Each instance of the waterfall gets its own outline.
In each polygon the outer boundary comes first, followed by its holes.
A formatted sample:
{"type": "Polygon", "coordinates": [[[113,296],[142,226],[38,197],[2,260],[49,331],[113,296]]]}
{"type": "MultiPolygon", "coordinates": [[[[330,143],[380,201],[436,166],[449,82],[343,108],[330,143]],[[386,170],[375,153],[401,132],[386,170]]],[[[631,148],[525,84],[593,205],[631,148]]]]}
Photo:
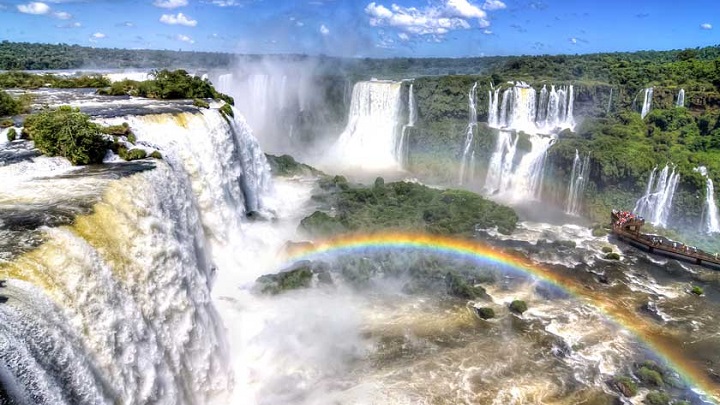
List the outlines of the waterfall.
{"type": "Polygon", "coordinates": [[[656,226],[666,227],[671,210],[673,198],[679,182],[679,173],[676,173],[674,168],[667,165],[658,174],[657,168],[653,169],[649,178],[645,193],[636,203],[634,210],[636,214],[644,217],[652,224],[656,226]]]}
{"type": "Polygon", "coordinates": [[[705,204],[703,218],[703,229],[707,234],[716,233],[720,233],[720,214],[715,199],[714,185],[712,180],[709,175],[706,167],[700,166],[699,168],[695,168],[694,171],[699,172],[706,180],[705,204]]]}
{"type": "Polygon", "coordinates": [[[652,107],[653,88],[651,86],[650,88],[646,88],[644,91],[644,98],[641,113],[641,118],[644,118],[650,111],[652,107]]]}
{"type": "Polygon", "coordinates": [[[508,189],[511,183],[512,172],[519,136],[513,136],[512,132],[500,130],[498,136],[495,149],[491,157],[485,182],[485,188],[487,192],[493,194],[501,192],[508,189]]]}
{"type": "Polygon", "coordinates": [[[466,171],[469,171],[469,177],[473,177],[475,168],[474,165],[474,151],[473,146],[474,136],[474,132],[477,127],[477,115],[476,100],[477,82],[475,82],[468,94],[468,109],[469,113],[468,124],[466,130],[466,134],[461,161],[459,176],[459,185],[466,183],[466,171]]]}
{"type": "Polygon", "coordinates": [[[488,123],[490,127],[498,127],[500,119],[499,114],[498,105],[500,88],[495,89],[491,84],[491,90],[488,91],[488,123]]]}
{"type": "Polygon", "coordinates": [[[613,89],[611,86],[610,90],[606,113],[610,113],[612,102],[613,93],[613,89]]]}
{"type": "Polygon", "coordinates": [[[354,84],[353,92],[347,126],[334,145],[331,158],[332,162],[339,165],[369,169],[385,169],[398,168],[400,164],[396,144],[400,138],[402,104],[401,95],[402,83],[385,81],[367,81],[354,84]]]}
{"type": "Polygon", "coordinates": [[[570,182],[568,188],[568,194],[566,202],[565,213],[572,215],[578,216],[582,207],[582,197],[588,180],[589,170],[589,153],[582,159],[577,149],[573,163],[570,182]]]}
{"type": "Polygon", "coordinates": [[[417,109],[414,96],[414,84],[411,82],[408,92],[408,117],[407,124],[403,126],[401,136],[397,146],[396,154],[398,161],[403,168],[407,165],[409,154],[409,128],[414,127],[417,119],[417,109]]]}
{"type": "Polygon", "coordinates": [[[684,89],[680,89],[678,93],[676,104],[677,107],[684,107],[685,103],[685,91],[684,89]]]}
{"type": "Polygon", "coordinates": [[[543,86],[538,94],[532,87],[523,82],[518,82],[504,91],[501,103],[498,107],[498,98],[500,89],[495,89],[488,92],[488,125],[494,128],[501,128],[513,130],[521,130],[529,134],[548,133],[554,132],[558,129],[574,128],[575,124],[574,117],[574,85],[557,87],[552,85],[548,91],[547,86],[543,86]]]}

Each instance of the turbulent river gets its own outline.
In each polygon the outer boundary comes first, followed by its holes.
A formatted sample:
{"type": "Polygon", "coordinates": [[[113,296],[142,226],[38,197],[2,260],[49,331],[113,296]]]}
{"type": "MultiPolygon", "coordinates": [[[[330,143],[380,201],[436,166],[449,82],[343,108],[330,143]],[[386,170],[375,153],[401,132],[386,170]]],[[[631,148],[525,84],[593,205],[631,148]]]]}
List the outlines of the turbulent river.
{"type": "MultiPolygon", "coordinates": [[[[370,288],[359,290],[338,280],[332,287],[319,285],[274,296],[259,295],[254,288],[257,277],[289,267],[285,243],[307,239],[298,230],[299,221],[316,209],[314,177],[272,178],[268,162],[239,110],[229,121],[215,108],[200,111],[188,103],[104,98],[80,91],[45,91],[38,96],[47,104],[72,103],[105,124],[129,123],[141,146],[162,151],[164,159],[123,162],[110,155],[104,166],[76,168],[63,159],[40,156],[27,141],[7,142],[4,131],[0,136],[0,278],[6,281],[0,292],[7,302],[0,303],[0,404],[608,404],[621,401],[608,382],[616,375],[629,373],[635,365],[649,359],[671,369],[666,377],[676,380],[672,394],[696,404],[720,399],[720,325],[715,318],[720,308],[720,272],[647,254],[606,237],[596,237],[580,225],[523,221],[510,236],[479,229],[476,240],[487,251],[511,252],[527,258],[538,271],[511,271],[502,266],[434,251],[354,250],[357,259],[386,266],[385,273],[410,265],[420,255],[458,266],[475,266],[489,297],[483,302],[460,300],[437,294],[407,292],[402,276],[373,279],[370,288]],[[520,317],[506,308],[515,299],[525,300],[530,308],[520,317]],[[475,306],[493,307],[497,317],[486,322],[476,315],[475,306]],[[604,260],[603,246],[623,253],[620,261],[604,260]],[[693,284],[705,288],[703,298],[688,293],[693,284]],[[574,240],[575,248],[545,241],[574,240]]],[[[631,400],[640,403],[647,389],[631,400]]]]}

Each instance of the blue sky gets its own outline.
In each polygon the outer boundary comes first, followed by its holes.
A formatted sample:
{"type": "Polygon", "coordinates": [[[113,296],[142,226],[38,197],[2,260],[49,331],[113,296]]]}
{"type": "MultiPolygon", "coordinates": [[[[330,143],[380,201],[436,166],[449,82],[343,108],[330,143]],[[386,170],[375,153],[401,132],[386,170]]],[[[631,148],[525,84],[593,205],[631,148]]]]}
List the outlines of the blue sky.
{"type": "Polygon", "coordinates": [[[363,57],[413,56],[418,57],[450,57],[531,54],[582,53],[652,49],[670,49],[720,44],[720,2],[716,0],[626,0],[622,1],[556,0],[208,0],[47,0],[35,2],[18,0],[0,0],[0,40],[54,43],[60,42],[102,47],[140,48],[255,53],[300,53],[363,57]]]}

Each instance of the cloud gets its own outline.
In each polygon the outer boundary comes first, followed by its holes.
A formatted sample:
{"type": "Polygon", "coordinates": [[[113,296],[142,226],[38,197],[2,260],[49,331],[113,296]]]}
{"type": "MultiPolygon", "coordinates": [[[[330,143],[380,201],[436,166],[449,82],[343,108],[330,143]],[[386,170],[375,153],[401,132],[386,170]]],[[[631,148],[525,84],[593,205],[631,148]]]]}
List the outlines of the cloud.
{"type": "Polygon", "coordinates": [[[321,24],[319,30],[322,35],[329,35],[330,31],[324,24],[321,24]]]}
{"type": "Polygon", "coordinates": [[[401,32],[397,34],[397,35],[399,39],[405,42],[410,40],[410,38],[408,34],[404,32],[401,32]]]}
{"type": "Polygon", "coordinates": [[[172,9],[180,7],[183,7],[188,5],[188,1],[186,0],[155,0],[153,3],[154,6],[167,9],[172,9]]]}
{"type": "Polygon", "coordinates": [[[483,29],[483,34],[490,35],[494,34],[493,33],[493,31],[489,29],[485,29],[484,31],[483,29]]]}
{"type": "MultiPolygon", "coordinates": [[[[467,0],[443,0],[442,2],[422,8],[401,6],[393,3],[389,8],[381,4],[374,2],[369,3],[365,8],[365,12],[369,17],[370,25],[376,27],[390,27],[404,32],[410,36],[428,36],[429,40],[438,42],[441,37],[453,30],[470,29],[473,25],[467,20],[475,20],[477,26],[484,29],[490,25],[487,19],[487,13],[480,7],[467,0]]],[[[485,4],[491,7],[499,7],[503,3],[497,0],[486,0],[485,4]]]]}
{"type": "Polygon", "coordinates": [[[210,3],[217,6],[222,7],[240,6],[243,5],[240,1],[236,0],[211,0],[210,3]]]}
{"type": "Polygon", "coordinates": [[[572,38],[569,38],[569,40],[572,44],[576,44],[578,43],[578,39],[574,37],[570,37],[572,38]]]}
{"type": "Polygon", "coordinates": [[[93,34],[92,37],[96,39],[102,39],[106,37],[105,33],[97,32],[93,34]]]}
{"type": "Polygon", "coordinates": [[[704,23],[700,25],[700,28],[704,30],[710,30],[714,27],[709,23],[704,23]]]}
{"type": "Polygon", "coordinates": [[[194,44],[195,42],[193,39],[188,36],[180,34],[179,33],[176,37],[177,40],[191,44],[194,44]]]}
{"type": "Polygon", "coordinates": [[[72,22],[74,23],[69,23],[61,25],[56,25],[57,28],[68,29],[75,28],[79,28],[83,25],[79,22],[72,22]]]}
{"type": "Polygon", "coordinates": [[[46,3],[40,2],[29,2],[31,3],[17,5],[17,9],[22,13],[38,15],[44,15],[49,13],[51,9],[46,3]]]}
{"type": "Polygon", "coordinates": [[[197,25],[197,21],[190,18],[186,16],[182,13],[178,13],[177,15],[169,14],[163,14],[160,19],[160,22],[171,25],[182,25],[191,27],[195,27],[197,25]]]}
{"type": "Polygon", "coordinates": [[[486,0],[482,6],[482,9],[490,11],[498,10],[507,8],[506,4],[499,0],[486,0]]]}
{"type": "Polygon", "coordinates": [[[64,20],[67,20],[72,18],[72,15],[69,13],[61,11],[57,12],[54,12],[53,14],[56,18],[64,20]]]}

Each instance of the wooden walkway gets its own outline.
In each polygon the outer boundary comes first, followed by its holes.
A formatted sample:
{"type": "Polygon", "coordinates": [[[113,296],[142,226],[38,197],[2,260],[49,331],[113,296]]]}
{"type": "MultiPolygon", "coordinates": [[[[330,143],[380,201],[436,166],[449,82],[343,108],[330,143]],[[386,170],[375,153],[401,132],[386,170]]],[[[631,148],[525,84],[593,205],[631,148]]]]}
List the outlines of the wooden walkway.
{"type": "Polygon", "coordinates": [[[624,240],[634,245],[647,248],[650,253],[663,254],[669,257],[683,259],[699,265],[707,264],[720,267],[720,256],[717,254],[711,254],[695,247],[686,245],[680,242],[674,241],[658,235],[649,235],[641,233],[640,229],[644,223],[644,219],[635,217],[625,218],[620,218],[614,210],[611,216],[612,224],[612,233],[620,239],[624,240]]]}

